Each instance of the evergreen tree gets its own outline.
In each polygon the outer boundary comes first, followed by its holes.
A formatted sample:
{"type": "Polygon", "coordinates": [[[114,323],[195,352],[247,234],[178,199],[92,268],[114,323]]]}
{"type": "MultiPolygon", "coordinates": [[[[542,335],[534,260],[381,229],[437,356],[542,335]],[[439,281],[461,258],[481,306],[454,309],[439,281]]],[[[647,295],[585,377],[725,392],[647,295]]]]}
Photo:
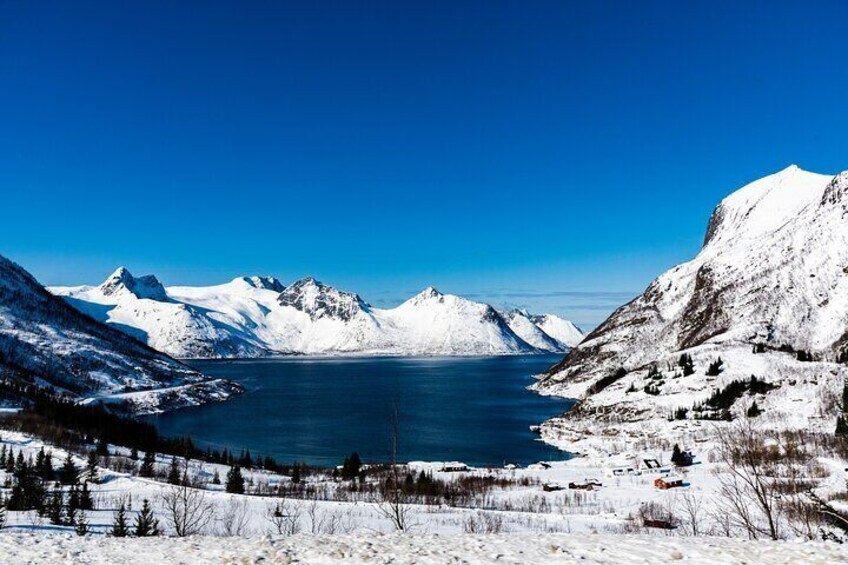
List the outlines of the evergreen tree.
{"type": "Polygon", "coordinates": [[[681,368],[684,376],[688,376],[694,374],[694,364],[690,354],[682,354],[678,360],[678,364],[681,368]]]}
{"type": "Polygon", "coordinates": [[[225,488],[227,493],[244,494],[244,487],[245,482],[239,466],[235,464],[228,472],[226,478],[226,484],[225,488]]]}
{"type": "Polygon", "coordinates": [[[216,485],[220,485],[221,481],[219,473],[217,469],[215,469],[213,475],[211,482],[212,484],[216,485]]]}
{"type": "Polygon", "coordinates": [[[681,450],[678,444],[674,444],[671,460],[672,464],[677,465],[681,465],[683,462],[683,455],[681,450]]]}
{"type": "Polygon", "coordinates": [[[838,436],[844,437],[848,436],[848,422],[844,415],[839,415],[837,418],[835,433],[838,436]]]}
{"type": "Polygon", "coordinates": [[[723,367],[723,362],[720,356],[717,360],[709,364],[708,369],[705,375],[712,376],[718,376],[723,370],[722,365],[723,367]]]}
{"type": "Polygon", "coordinates": [[[90,511],[95,509],[94,506],[94,502],[88,487],[88,482],[84,482],[79,492],[79,508],[82,510],[86,510],[90,511]]]}
{"type": "Polygon", "coordinates": [[[0,448],[0,468],[1,468],[5,469],[6,465],[6,446],[4,443],[0,448]]]}
{"type": "Polygon", "coordinates": [[[15,469],[15,463],[14,450],[10,447],[6,457],[5,468],[6,472],[13,473],[15,469]]]}
{"type": "Polygon", "coordinates": [[[135,535],[138,537],[143,537],[156,536],[160,534],[158,523],[158,520],[154,516],[148,500],[144,498],[142,508],[136,517],[135,524],[135,535]]]}
{"type": "Polygon", "coordinates": [[[79,471],[73,461],[71,454],[69,451],[61,469],[60,476],[61,482],[66,485],[73,485],[77,483],[79,478],[79,471]]]}
{"type": "Polygon", "coordinates": [[[172,457],[169,472],[167,479],[167,482],[172,485],[179,485],[181,482],[181,475],[179,465],[176,457],[172,457]]]}
{"type": "Polygon", "coordinates": [[[140,467],[138,475],[142,477],[150,478],[154,476],[155,470],[154,463],[155,465],[155,453],[152,451],[146,451],[142,463],[140,467]]]}
{"type": "Polygon", "coordinates": [[[39,472],[40,475],[43,480],[48,481],[52,480],[54,473],[52,457],[52,452],[47,452],[42,462],[39,472]]]}
{"type": "Polygon", "coordinates": [[[52,525],[63,525],[63,495],[61,490],[57,489],[54,490],[46,507],[46,515],[52,525]]]}
{"type": "Polygon", "coordinates": [[[115,514],[112,526],[111,535],[114,537],[127,537],[129,533],[126,517],[125,504],[121,503],[115,514]]]}
{"type": "Polygon", "coordinates": [[[79,512],[79,513],[74,523],[74,527],[75,531],[78,536],[86,536],[89,532],[89,525],[86,516],[84,512],[79,512]]]}
{"type": "Polygon", "coordinates": [[[94,450],[90,450],[88,453],[86,470],[86,474],[89,480],[96,483],[98,476],[97,465],[98,467],[98,453],[94,450]]]}
{"type": "Polygon", "coordinates": [[[343,464],[341,472],[341,476],[343,480],[352,480],[358,476],[361,468],[361,459],[357,452],[353,452],[350,457],[345,458],[343,464]]]}
{"type": "Polygon", "coordinates": [[[748,418],[753,418],[759,416],[762,412],[754,400],[746,413],[748,418]]]}
{"type": "Polygon", "coordinates": [[[299,464],[295,463],[292,469],[291,479],[292,483],[297,484],[301,483],[301,469],[299,464]]]}
{"type": "Polygon", "coordinates": [[[7,504],[5,499],[3,496],[2,491],[0,491],[0,530],[6,526],[8,517],[7,514],[7,504]]]}
{"type": "Polygon", "coordinates": [[[108,445],[102,438],[97,441],[96,446],[96,455],[103,457],[107,457],[109,454],[108,449],[108,445]]]}
{"type": "Polygon", "coordinates": [[[132,447],[132,449],[130,455],[130,459],[134,461],[138,460],[138,451],[136,447],[132,447]]]}

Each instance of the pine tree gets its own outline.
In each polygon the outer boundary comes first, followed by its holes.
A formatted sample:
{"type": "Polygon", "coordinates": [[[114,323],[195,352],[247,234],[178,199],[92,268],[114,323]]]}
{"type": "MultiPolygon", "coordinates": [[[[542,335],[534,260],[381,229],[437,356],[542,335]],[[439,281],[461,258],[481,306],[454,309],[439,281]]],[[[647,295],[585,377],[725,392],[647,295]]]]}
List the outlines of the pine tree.
{"type": "Polygon", "coordinates": [[[152,451],[146,451],[142,463],[140,467],[138,475],[142,477],[150,478],[154,476],[155,470],[154,463],[155,465],[155,453],[152,451]]]}
{"type": "Polygon", "coordinates": [[[134,461],[138,460],[138,451],[136,447],[132,447],[130,455],[130,459],[134,461]]]}
{"type": "Polygon", "coordinates": [[[748,418],[753,418],[759,416],[762,412],[754,400],[746,413],[748,418]]]}
{"type": "Polygon", "coordinates": [[[299,484],[301,481],[301,469],[299,464],[295,463],[292,469],[291,480],[293,484],[299,484]]]}
{"type": "Polygon", "coordinates": [[[79,513],[74,524],[75,533],[79,536],[86,536],[89,532],[89,526],[85,512],[79,512],[79,513]]]}
{"type": "Polygon", "coordinates": [[[73,461],[71,454],[69,452],[62,467],[60,474],[61,482],[66,485],[73,485],[78,482],[79,472],[73,461]]]}
{"type": "Polygon", "coordinates": [[[98,476],[97,465],[98,467],[98,453],[94,450],[90,450],[88,454],[87,461],[86,474],[89,480],[96,483],[98,476]]]}
{"type": "Polygon", "coordinates": [[[848,422],[844,415],[839,415],[837,418],[835,433],[838,436],[844,437],[848,436],[848,422]]]}
{"type": "Polygon", "coordinates": [[[111,534],[114,537],[127,537],[129,533],[126,517],[125,504],[121,503],[115,514],[112,527],[111,534]]]}
{"type": "Polygon", "coordinates": [[[98,456],[107,457],[109,454],[108,449],[108,445],[102,438],[97,441],[96,446],[96,453],[98,456]]]}
{"type": "Polygon", "coordinates": [[[225,488],[227,493],[244,494],[244,479],[242,475],[240,467],[238,465],[234,465],[228,472],[226,478],[226,484],[225,488]]]}
{"type": "Polygon", "coordinates": [[[40,476],[43,480],[48,481],[52,480],[54,473],[52,457],[52,452],[47,452],[43,460],[42,465],[39,471],[40,476]]]}
{"type": "Polygon", "coordinates": [[[674,444],[671,460],[672,464],[677,465],[681,465],[683,461],[683,455],[681,450],[678,444],[674,444]]]}
{"type": "Polygon", "coordinates": [[[142,508],[137,516],[135,522],[135,535],[138,537],[158,536],[160,533],[157,519],[155,519],[148,500],[144,498],[142,508]]]}
{"type": "Polygon", "coordinates": [[[5,468],[6,472],[10,473],[14,472],[15,467],[15,463],[14,450],[10,447],[6,457],[5,468]]]}
{"type": "Polygon", "coordinates": [[[63,495],[61,490],[57,489],[54,490],[50,499],[47,504],[46,511],[46,515],[52,525],[63,525],[63,495]]]}
{"type": "Polygon", "coordinates": [[[80,491],[79,492],[79,508],[82,510],[94,510],[94,502],[88,487],[88,482],[84,482],[80,491]]]}
{"type": "Polygon", "coordinates": [[[682,354],[678,361],[678,365],[682,368],[683,376],[688,376],[694,374],[694,364],[690,354],[682,354]]]}
{"type": "Polygon", "coordinates": [[[211,482],[212,484],[216,485],[220,485],[221,481],[219,473],[217,469],[215,469],[213,475],[211,482]]]}
{"type": "Polygon", "coordinates": [[[181,481],[181,475],[179,465],[176,457],[172,457],[167,482],[172,485],[179,485],[181,481]]]}

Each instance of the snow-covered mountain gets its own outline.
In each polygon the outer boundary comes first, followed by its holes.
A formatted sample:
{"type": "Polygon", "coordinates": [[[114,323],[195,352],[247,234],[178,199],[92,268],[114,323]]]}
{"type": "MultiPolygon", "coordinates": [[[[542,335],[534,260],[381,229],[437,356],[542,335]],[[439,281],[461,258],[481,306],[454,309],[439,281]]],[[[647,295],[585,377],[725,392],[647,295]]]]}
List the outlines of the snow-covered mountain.
{"type": "Polygon", "coordinates": [[[539,322],[548,318],[560,320],[574,327],[572,323],[552,315],[538,316],[533,316],[524,310],[514,309],[502,315],[513,332],[526,342],[539,350],[549,352],[565,352],[578,342],[569,338],[572,343],[568,343],[557,338],[549,332],[544,330],[539,322]]]}
{"type": "Polygon", "coordinates": [[[532,317],[545,322],[556,335],[547,335],[526,313],[502,315],[489,305],[478,303],[429,288],[395,308],[383,309],[372,307],[357,294],[337,290],[310,277],[299,280],[286,287],[273,277],[242,277],[225,284],[207,287],[171,287],[164,289],[153,276],[135,278],[121,267],[100,286],[58,287],[49,289],[80,310],[147,342],[152,347],[180,358],[217,357],[253,357],[275,354],[473,355],[562,352],[579,339],[579,331],[562,333],[558,327],[574,327],[571,323],[552,316],[532,317]]]}
{"type": "MultiPolygon", "coordinates": [[[[203,375],[124,334],[84,315],[47,291],[28,272],[0,255],[0,374],[4,379],[50,386],[82,399],[131,400],[135,402],[134,410],[147,412],[222,399],[239,390],[238,386],[223,380],[208,381],[203,375]]],[[[103,286],[103,292],[112,295],[135,291],[145,296],[163,296],[164,290],[151,278],[128,281],[126,272],[117,272],[103,286]]]]}
{"type": "Polygon", "coordinates": [[[729,383],[756,376],[769,385],[736,387],[745,393],[734,395],[730,414],[743,415],[755,398],[765,417],[783,425],[805,426],[812,421],[831,428],[835,417],[833,395],[839,392],[847,372],[845,363],[848,353],[848,171],[835,176],[812,174],[793,166],[740,188],[721,202],[710,219],[703,248],[695,258],[668,271],[650,284],[642,295],[616,311],[536,383],[536,388],[545,393],[583,399],[571,419],[590,414],[594,420],[623,421],[675,416],[685,421],[700,417],[692,405],[703,402],[701,413],[724,403],[709,397],[726,389],[729,383]],[[680,359],[684,353],[692,357],[691,369],[680,359]],[[721,368],[708,369],[720,357],[721,368]]]}

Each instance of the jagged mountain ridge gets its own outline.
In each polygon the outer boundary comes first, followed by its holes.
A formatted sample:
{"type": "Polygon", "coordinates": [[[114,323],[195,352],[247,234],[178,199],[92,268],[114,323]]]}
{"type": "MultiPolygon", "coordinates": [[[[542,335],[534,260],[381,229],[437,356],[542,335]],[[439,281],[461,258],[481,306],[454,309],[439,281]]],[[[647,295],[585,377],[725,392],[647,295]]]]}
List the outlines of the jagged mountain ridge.
{"type": "MultiPolygon", "coordinates": [[[[3,378],[49,386],[82,399],[110,401],[133,398],[135,411],[148,412],[225,398],[240,388],[225,381],[209,381],[203,375],[113,328],[104,325],[81,313],[47,291],[25,269],[0,255],[0,372],[3,378]]],[[[147,295],[152,287],[150,279],[142,279],[133,287],[147,295]]]]}
{"type": "MultiPolygon", "coordinates": [[[[58,287],[51,290],[77,308],[145,341],[155,348],[181,358],[204,357],[256,357],[275,354],[473,355],[562,352],[575,343],[576,336],[568,334],[566,343],[546,334],[524,315],[524,324],[516,324],[517,316],[503,315],[490,306],[439,292],[432,286],[395,308],[374,308],[356,294],[337,290],[309,276],[286,287],[273,277],[241,277],[222,285],[207,287],[168,287],[164,297],[152,298],[153,293],[139,294],[136,290],[142,286],[137,280],[126,281],[126,289],[116,289],[113,281],[126,279],[126,270],[121,267],[100,286],[58,287]]],[[[553,316],[545,316],[545,320],[560,320],[560,326],[574,325],[553,316]]]]}
{"type": "MultiPolygon", "coordinates": [[[[776,387],[757,401],[777,423],[804,426],[815,420],[828,427],[833,398],[848,372],[842,362],[848,348],[848,171],[835,176],[812,174],[793,166],[738,189],[718,205],[709,221],[704,246],[695,258],[671,269],[652,282],[641,296],[621,307],[537,381],[535,388],[544,393],[582,399],[569,425],[582,416],[611,421],[636,421],[668,417],[675,409],[689,409],[732,382],[756,375],[776,387]],[[677,361],[684,352],[692,356],[696,370],[690,375],[683,375],[677,361]],[[707,375],[709,364],[720,358],[725,362],[719,374],[707,375]]],[[[750,400],[736,402],[730,411],[742,414],[750,400]]]]}

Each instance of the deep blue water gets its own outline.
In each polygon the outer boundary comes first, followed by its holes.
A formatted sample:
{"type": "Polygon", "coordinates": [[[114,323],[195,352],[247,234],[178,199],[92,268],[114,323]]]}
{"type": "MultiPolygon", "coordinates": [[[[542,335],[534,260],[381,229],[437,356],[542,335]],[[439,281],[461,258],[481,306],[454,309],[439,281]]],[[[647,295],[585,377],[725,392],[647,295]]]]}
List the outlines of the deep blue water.
{"type": "Polygon", "coordinates": [[[223,361],[190,361],[193,366],[208,375],[231,378],[245,386],[247,393],[226,402],[183,410],[151,418],[165,436],[189,435],[204,447],[239,449],[246,448],[254,454],[270,454],[281,462],[302,461],[316,465],[336,465],[352,451],[358,451],[365,461],[386,461],[390,458],[392,412],[396,406],[399,414],[399,460],[459,460],[474,465],[521,463],[568,458],[566,454],[543,444],[528,427],[567,410],[571,403],[562,399],[542,397],[525,389],[533,382],[531,377],[560,359],[558,355],[469,358],[299,358],[223,361]]]}

